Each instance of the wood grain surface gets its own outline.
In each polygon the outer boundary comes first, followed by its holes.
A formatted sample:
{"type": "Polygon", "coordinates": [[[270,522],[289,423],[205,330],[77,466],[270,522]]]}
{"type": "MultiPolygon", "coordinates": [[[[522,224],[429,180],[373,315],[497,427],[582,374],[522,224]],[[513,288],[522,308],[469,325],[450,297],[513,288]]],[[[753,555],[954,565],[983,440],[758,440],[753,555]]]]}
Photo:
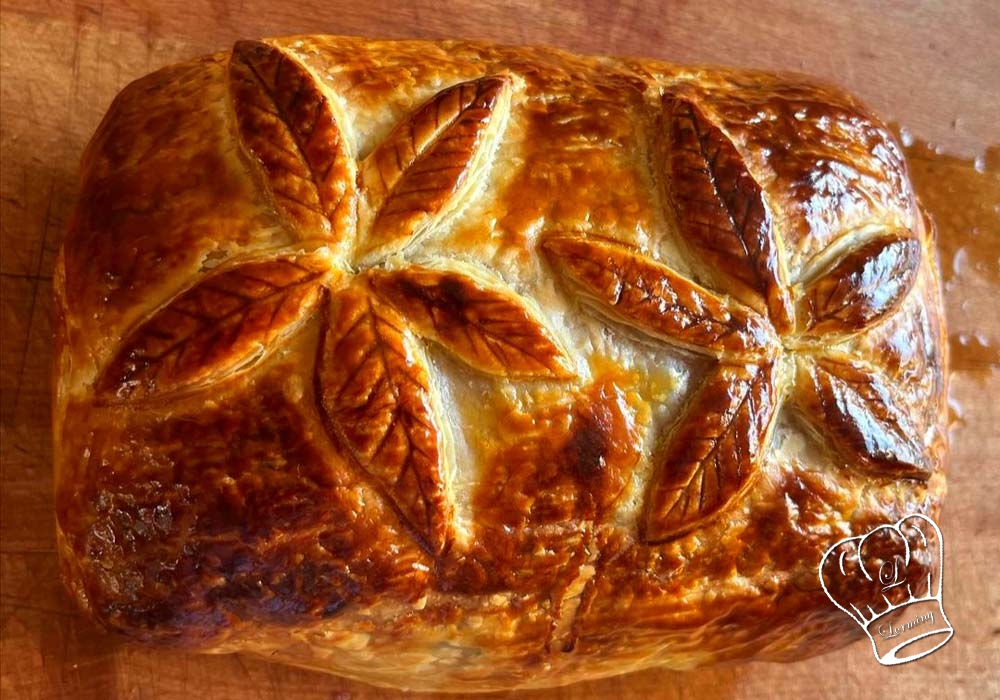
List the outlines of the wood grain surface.
{"type": "Polygon", "coordinates": [[[923,147],[908,149],[918,190],[939,221],[955,372],[951,380],[955,421],[949,495],[941,525],[946,540],[944,605],[957,633],[945,648],[918,662],[888,669],[877,664],[866,641],[827,656],[791,665],[757,664],[726,666],[682,673],[654,670],[553,691],[499,695],[512,698],[734,698],[745,697],[916,698],[931,693],[960,698],[1000,697],[1000,588],[995,571],[1000,549],[1000,522],[995,505],[1000,473],[1000,419],[993,403],[1000,395],[1000,315],[997,304],[1000,227],[1000,151],[985,149],[1000,142],[1000,49],[1000,4],[994,0],[847,2],[610,2],[477,1],[401,3],[393,0],[276,2],[264,0],[108,1],[2,0],[0,135],[2,334],[0,344],[0,442],[3,451],[0,503],[0,696],[7,698],[147,699],[295,698],[333,700],[392,698],[400,693],[240,656],[201,656],[136,647],[110,637],[79,617],[60,586],[54,539],[49,401],[51,271],[75,195],[77,160],[115,93],[131,80],[167,63],[229,47],[238,38],[321,32],[387,37],[461,37],[560,46],[577,51],[653,57],[687,63],[715,63],[807,72],[841,83],[917,138],[937,144],[957,159],[923,147]]]}

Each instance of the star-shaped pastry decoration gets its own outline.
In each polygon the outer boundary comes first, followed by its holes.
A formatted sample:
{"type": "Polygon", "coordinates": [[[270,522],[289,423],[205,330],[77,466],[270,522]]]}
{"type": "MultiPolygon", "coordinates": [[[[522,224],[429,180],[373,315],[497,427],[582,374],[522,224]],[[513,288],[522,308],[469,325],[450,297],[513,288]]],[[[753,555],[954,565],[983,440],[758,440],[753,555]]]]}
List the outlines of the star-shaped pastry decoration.
{"type": "Polygon", "coordinates": [[[349,150],[337,114],[337,103],[307,68],[290,55],[266,43],[238,42],[229,65],[232,106],[248,162],[283,219],[314,252],[242,259],[213,270],[138,325],[103,372],[97,388],[106,401],[154,400],[168,394],[205,388],[275,351],[318,310],[324,319],[315,367],[315,395],[327,432],[343,453],[368,475],[428,549],[440,554],[451,540],[452,505],[446,476],[449,460],[437,393],[431,381],[423,341],[432,341],[480,372],[508,377],[562,379],[573,377],[572,365],[533,307],[492,273],[468,263],[433,259],[420,265],[400,261],[400,255],[431,230],[442,227],[468,201],[502,134],[515,83],[508,75],[489,76],[447,87],[415,110],[360,162],[349,150]]]}
{"type": "Polygon", "coordinates": [[[897,310],[914,284],[920,263],[920,243],[909,231],[886,230],[839,256],[831,254],[820,271],[790,285],[767,201],[733,142],[690,99],[670,94],[663,99],[664,124],[669,150],[666,194],[691,261],[720,293],[701,285],[629,245],[597,235],[553,233],[541,245],[556,270],[599,311],[655,339],[716,358],[717,362],[668,436],[647,495],[641,536],[649,543],[662,542],[686,534],[720,513],[751,487],[759,473],[784,395],[775,387],[781,367],[789,368],[795,385],[787,392],[817,437],[843,453],[843,462],[887,478],[928,478],[933,466],[906,414],[896,405],[879,368],[835,348],[851,336],[864,332],[897,310]]]}

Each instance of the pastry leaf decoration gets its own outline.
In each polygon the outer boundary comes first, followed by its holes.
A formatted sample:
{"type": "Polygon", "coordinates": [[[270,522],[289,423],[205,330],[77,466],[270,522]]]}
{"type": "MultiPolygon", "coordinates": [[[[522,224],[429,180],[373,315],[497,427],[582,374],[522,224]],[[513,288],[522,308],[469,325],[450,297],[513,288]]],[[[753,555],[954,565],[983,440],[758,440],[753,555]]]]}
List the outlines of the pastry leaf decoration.
{"type": "Polygon", "coordinates": [[[799,306],[800,325],[811,334],[826,333],[848,333],[863,329],[877,322],[897,309],[913,287],[920,264],[920,244],[916,239],[890,236],[870,241],[851,252],[830,269],[806,285],[799,306]]]}
{"type": "Polygon", "coordinates": [[[758,467],[767,443],[766,438],[776,412],[773,364],[739,365],[720,364],[695,396],[689,410],[673,433],[649,495],[645,524],[645,538],[654,542],[676,537],[700,525],[749,488],[759,472],[758,467]]]}
{"type": "Polygon", "coordinates": [[[798,404],[803,414],[813,425],[816,431],[846,456],[869,472],[881,476],[923,478],[929,477],[933,468],[926,455],[917,432],[894,403],[890,388],[874,369],[861,362],[847,357],[828,354],[800,361],[797,368],[798,404]]]}
{"type": "Polygon", "coordinates": [[[573,374],[564,355],[545,326],[517,295],[499,285],[456,271],[410,266],[396,271],[373,271],[371,280],[374,290],[404,315],[415,332],[442,345],[468,365],[483,372],[502,376],[565,379],[573,374]]]}
{"type": "Polygon", "coordinates": [[[469,264],[444,272],[406,263],[390,271],[383,268],[389,254],[397,254],[429,227],[437,225],[464,206],[500,134],[510,103],[511,81],[507,76],[491,76],[446,88],[402,121],[360,166],[361,199],[355,267],[360,268],[354,285],[332,296],[316,374],[317,394],[328,433],[374,478],[408,524],[431,551],[441,554],[450,544],[453,507],[447,480],[449,453],[418,335],[436,342],[474,368],[484,372],[524,378],[568,378],[571,367],[543,323],[512,290],[469,264]]]}
{"type": "Polygon", "coordinates": [[[777,353],[777,337],[766,320],[754,311],[733,300],[724,299],[629,246],[602,238],[555,234],[541,243],[555,270],[606,313],[657,339],[718,357],[720,361],[692,403],[692,407],[670,437],[665,454],[647,493],[644,535],[648,542],[659,542],[678,537],[719,514],[733,499],[743,494],[756,478],[776,408],[772,356],[777,353]]]}
{"type": "Polygon", "coordinates": [[[541,245],[557,270],[604,311],[643,332],[684,347],[712,354],[760,354],[769,350],[769,329],[764,319],[739,303],[727,301],[632,248],[608,239],[565,235],[548,237],[541,245]]]}
{"type": "Polygon", "coordinates": [[[473,171],[483,167],[498,136],[510,103],[511,81],[508,76],[492,76],[458,84],[437,94],[396,127],[388,136],[361,164],[360,174],[370,210],[371,223],[358,251],[360,258],[370,259],[372,254],[403,247],[434,221],[443,219],[449,212],[449,208],[462,200],[464,192],[476,179],[473,171]]]}
{"type": "Polygon", "coordinates": [[[760,186],[752,176],[736,147],[719,127],[710,122],[695,103],[682,98],[666,97],[663,110],[669,122],[668,195],[676,211],[681,232],[686,242],[703,262],[726,275],[729,281],[737,282],[732,292],[763,313],[766,309],[777,330],[787,330],[791,325],[789,297],[784,285],[785,278],[771,214],[760,186]]]}
{"type": "Polygon", "coordinates": [[[330,102],[307,69],[286,53],[265,43],[256,41],[240,41],[234,46],[229,75],[233,105],[240,136],[245,146],[263,168],[267,183],[279,209],[295,226],[303,236],[322,235],[340,241],[349,231],[355,217],[354,166],[348,155],[330,102]]]}
{"type": "Polygon", "coordinates": [[[792,289],[782,264],[783,255],[763,189],[753,177],[736,146],[693,100],[669,95],[663,99],[667,178],[666,195],[677,222],[688,269],[703,270],[707,279],[722,286],[722,294],[691,279],[603,231],[586,234],[551,232],[539,243],[555,274],[564,280],[575,298],[652,338],[717,358],[716,365],[667,439],[646,496],[642,536],[650,544],[678,538],[719,516],[752,487],[767,456],[771,431],[786,393],[795,396],[800,411],[817,429],[823,444],[868,473],[897,478],[928,479],[933,464],[921,433],[911,424],[877,369],[842,354],[836,346],[852,334],[863,333],[901,308],[915,283],[921,261],[920,242],[908,232],[896,232],[858,246],[792,289]],[[776,377],[780,366],[796,366],[791,392],[776,392],[776,377]],[[786,353],[794,363],[781,362],[786,353]]]}
{"type": "Polygon", "coordinates": [[[397,253],[424,230],[459,210],[474,187],[506,119],[512,83],[508,76],[485,77],[446,88],[402,121],[359,167],[349,154],[334,115],[334,107],[308,69],[286,53],[261,42],[239,42],[230,62],[230,83],[239,132],[247,149],[262,164],[270,193],[290,223],[307,239],[333,235],[333,253],[343,252],[335,243],[359,241],[362,256],[354,280],[340,271],[351,267],[348,260],[336,260],[338,271],[325,277],[329,290],[315,375],[316,397],[328,436],[367,474],[426,548],[440,554],[450,539],[452,511],[447,475],[447,447],[418,334],[437,342],[479,371],[518,377],[561,379],[572,375],[569,364],[544,324],[513,291],[470,266],[446,273],[405,265],[390,273],[377,268],[390,253],[397,253]]]}
{"type": "Polygon", "coordinates": [[[315,305],[322,290],[321,281],[327,263],[321,257],[292,259],[280,259],[247,264],[211,276],[181,294],[155,313],[128,336],[98,382],[98,393],[105,398],[136,399],[160,395],[207,381],[234,371],[263,353],[307,315],[315,305]]]}
{"type": "Polygon", "coordinates": [[[408,522],[415,526],[433,551],[441,553],[447,541],[452,511],[444,476],[432,392],[427,367],[414,337],[407,329],[402,316],[361,287],[350,287],[333,296],[328,307],[328,320],[317,360],[317,395],[327,427],[348,448],[361,467],[375,479],[408,522]]]}

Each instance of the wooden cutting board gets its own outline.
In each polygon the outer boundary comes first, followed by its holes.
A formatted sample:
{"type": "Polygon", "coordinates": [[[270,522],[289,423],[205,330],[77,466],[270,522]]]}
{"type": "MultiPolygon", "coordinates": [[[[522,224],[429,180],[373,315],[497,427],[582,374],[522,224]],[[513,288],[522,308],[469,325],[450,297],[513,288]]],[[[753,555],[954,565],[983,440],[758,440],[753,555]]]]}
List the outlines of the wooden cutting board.
{"type": "Polygon", "coordinates": [[[951,379],[955,424],[949,500],[941,524],[946,546],[944,604],[957,633],[947,647],[919,662],[888,669],[877,664],[867,643],[795,665],[751,664],[678,673],[655,670],[549,692],[510,694],[499,697],[606,698],[756,697],[917,698],[935,689],[948,697],[1000,697],[1000,588],[995,571],[1000,548],[1000,519],[996,514],[996,485],[1000,480],[1000,420],[994,404],[1000,395],[1000,283],[1000,151],[984,152],[989,144],[999,143],[1000,87],[1000,4],[992,0],[941,3],[901,2],[773,2],[575,3],[458,1],[443,9],[433,2],[311,0],[284,5],[263,0],[189,0],[63,3],[34,0],[2,1],[0,137],[2,332],[0,415],[2,450],[0,530],[2,657],[0,692],[4,698],[138,699],[295,698],[332,700],[392,698],[400,693],[238,656],[213,657],[144,649],[112,639],[79,617],[61,590],[54,548],[49,398],[51,271],[74,197],[76,161],[113,96],[126,82],[169,62],[228,47],[237,38],[320,32],[389,37],[463,37],[561,46],[573,50],[804,71],[836,81],[862,96],[881,114],[961,158],[951,158],[916,144],[908,150],[918,190],[939,221],[955,373],[951,379]]]}

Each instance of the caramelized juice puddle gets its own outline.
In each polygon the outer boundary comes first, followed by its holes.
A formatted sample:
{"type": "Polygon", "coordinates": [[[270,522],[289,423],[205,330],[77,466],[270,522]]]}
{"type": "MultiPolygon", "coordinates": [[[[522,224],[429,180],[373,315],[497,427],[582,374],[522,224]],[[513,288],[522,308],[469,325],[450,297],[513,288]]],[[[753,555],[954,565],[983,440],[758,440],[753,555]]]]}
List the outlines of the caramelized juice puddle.
{"type": "MultiPolygon", "coordinates": [[[[899,140],[903,143],[911,179],[921,202],[936,224],[944,302],[949,339],[951,372],[966,374],[983,384],[1000,369],[1000,145],[991,146],[976,159],[966,159],[943,153],[928,143],[915,140],[902,130],[899,140]]],[[[963,424],[963,410],[960,399],[952,393],[949,402],[953,429],[963,424]]]]}
{"type": "Polygon", "coordinates": [[[953,370],[997,370],[1000,366],[1000,145],[991,147],[981,156],[971,161],[944,154],[927,144],[906,138],[904,131],[904,144],[911,177],[920,200],[935,221],[938,231],[938,244],[953,370]]]}

